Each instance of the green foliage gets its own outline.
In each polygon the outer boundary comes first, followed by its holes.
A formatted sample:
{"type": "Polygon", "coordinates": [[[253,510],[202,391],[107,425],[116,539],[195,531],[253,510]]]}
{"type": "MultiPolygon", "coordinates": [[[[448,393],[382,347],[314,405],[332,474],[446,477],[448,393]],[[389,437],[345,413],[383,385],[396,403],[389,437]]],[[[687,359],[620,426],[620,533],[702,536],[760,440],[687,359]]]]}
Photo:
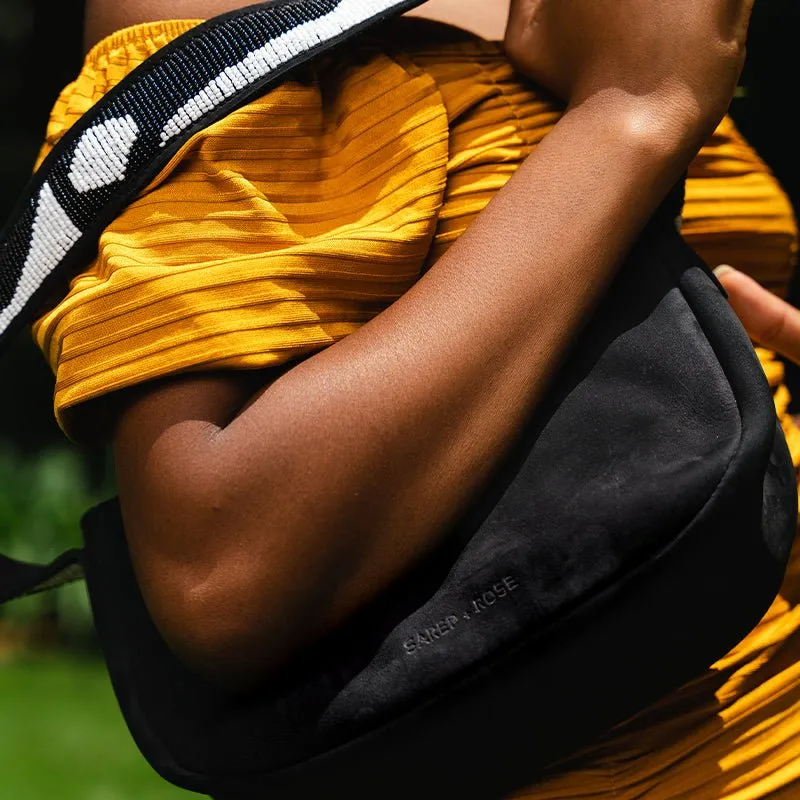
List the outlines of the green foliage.
{"type": "Polygon", "coordinates": [[[10,800],[163,800],[201,800],[202,796],[185,792],[168,784],[151,769],[136,748],[119,711],[102,662],[65,656],[28,658],[0,666],[0,797],[10,800]]]}
{"type": "MultiPolygon", "coordinates": [[[[65,550],[81,545],[79,519],[90,507],[113,493],[113,486],[109,477],[101,489],[93,489],[80,451],[73,447],[59,445],[36,455],[23,455],[7,447],[0,449],[0,552],[22,561],[50,561],[65,550]]],[[[78,583],[55,591],[30,597],[8,605],[1,612],[4,618],[18,625],[28,624],[46,615],[56,614],[61,631],[69,638],[81,640],[89,636],[92,628],[90,610],[85,585],[78,583]]]]}

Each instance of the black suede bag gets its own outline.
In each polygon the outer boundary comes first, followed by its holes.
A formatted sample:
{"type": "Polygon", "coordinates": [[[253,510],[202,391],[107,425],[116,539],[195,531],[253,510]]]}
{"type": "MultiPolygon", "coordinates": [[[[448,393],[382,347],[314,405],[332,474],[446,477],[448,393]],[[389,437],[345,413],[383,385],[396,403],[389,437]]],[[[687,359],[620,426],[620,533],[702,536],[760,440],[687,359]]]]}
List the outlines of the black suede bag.
{"type": "MultiPolygon", "coordinates": [[[[116,497],[87,513],[82,522],[85,546],[43,567],[0,558],[0,601],[51,587],[85,572],[97,630],[117,697],[133,737],[152,766],[169,782],[224,800],[244,798],[501,798],[536,780],[543,768],[702,673],[753,629],[779,591],[797,524],[796,477],[765,376],[749,340],[710,270],[682,239],[675,224],[684,198],[678,187],[651,220],[512,449],[431,557],[257,691],[237,696],[206,683],[172,655],[147,612],[134,575],[116,497]]],[[[250,25],[246,14],[341,7],[350,1],[273,3],[218,19],[200,37],[229,21],[250,25]]],[[[138,166],[135,179],[96,201],[112,217],[154,170],[138,166]]],[[[79,239],[52,272],[60,276],[79,263],[89,245],[79,239]]],[[[31,191],[36,215],[44,179],[59,187],[57,159],[31,191]]],[[[360,27],[411,4],[386,2],[360,27]]],[[[61,206],[75,219],[68,189],[55,189],[61,206]]],[[[148,165],[170,155],[168,147],[150,151],[148,165]]],[[[189,133],[214,118],[212,112],[185,129],[189,133]]],[[[65,146],[68,160],[85,126],[65,146]]],[[[25,238],[10,225],[4,240],[25,238]]],[[[82,234],[91,242],[99,221],[82,234]]],[[[180,39],[171,52],[186,52],[180,39]]]]}

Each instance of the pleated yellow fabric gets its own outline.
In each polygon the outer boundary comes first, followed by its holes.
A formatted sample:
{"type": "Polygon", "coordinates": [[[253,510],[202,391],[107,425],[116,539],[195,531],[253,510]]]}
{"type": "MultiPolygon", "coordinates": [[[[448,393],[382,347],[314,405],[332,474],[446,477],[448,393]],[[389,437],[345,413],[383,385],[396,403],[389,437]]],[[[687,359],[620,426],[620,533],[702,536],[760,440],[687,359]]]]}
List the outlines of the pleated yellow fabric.
{"type": "Polygon", "coordinates": [[[790,203],[765,165],[737,132],[730,118],[725,118],[713,136],[691,164],[687,184],[683,234],[711,266],[728,262],[752,276],[777,295],[785,297],[796,264],[797,252],[797,228],[790,203]]]}
{"type": "MultiPolygon", "coordinates": [[[[498,45],[422,21],[402,20],[336,54],[302,68],[293,79],[192,138],[140,197],[103,233],[97,259],[70,283],[69,295],[35,321],[34,336],[56,375],[55,414],[72,439],[82,438],[71,412],[91,399],[156,378],[185,371],[266,368],[318,351],[357,329],[403,294],[466,228],[558,119],[559,111],[514,74],[498,45]]],[[[516,795],[521,798],[727,798],[800,797],[800,554],[797,550],[780,597],[755,632],[703,676],[552,771],[541,784],[516,795]]],[[[789,202],[769,171],[726,118],[690,168],[683,228],[690,243],[712,264],[727,262],[749,273],[778,294],[785,294],[796,260],[797,232],[789,202]]],[[[109,37],[92,49],[78,78],[64,90],[53,111],[42,156],[85,111],[139,63],[198,21],[175,21],[136,26],[109,37]]],[[[788,414],[782,366],[769,351],[759,350],[796,466],[800,465],[800,434],[788,414]]]]}
{"type": "MultiPolygon", "coordinates": [[[[558,112],[516,77],[496,45],[406,19],[388,33],[307,67],[289,82],[192,138],[133,205],[103,233],[98,259],[72,282],[68,297],[35,323],[34,334],[56,375],[55,412],[61,426],[74,439],[81,438],[68,411],[86,401],[130,385],[182,371],[273,367],[326,346],[355,330],[399,297],[468,225],[558,119],[558,112]]],[[[727,260],[781,293],[788,283],[796,240],[790,206],[767,169],[726,120],[693,164],[685,213],[685,235],[712,264],[727,260]]],[[[197,21],[174,21],[125,29],[94,47],[76,81],[64,90],[53,111],[42,156],[85,111],[139,63],[197,21]]]]}

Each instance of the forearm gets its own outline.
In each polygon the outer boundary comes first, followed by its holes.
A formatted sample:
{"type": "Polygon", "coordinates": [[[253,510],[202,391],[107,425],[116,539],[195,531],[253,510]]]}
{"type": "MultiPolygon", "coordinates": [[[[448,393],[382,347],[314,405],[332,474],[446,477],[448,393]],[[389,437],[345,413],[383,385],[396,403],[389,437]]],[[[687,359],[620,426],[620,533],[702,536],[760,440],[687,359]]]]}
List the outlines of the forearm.
{"type": "MultiPolygon", "coordinates": [[[[292,369],[262,393],[236,418],[195,445],[194,464],[214,465],[198,472],[201,490],[182,520],[186,545],[191,544],[192,591],[170,601],[196,604],[212,627],[215,615],[237,618],[223,656],[232,666],[245,663],[256,672],[279,663],[307,641],[335,626],[432,549],[492,472],[539,401],[551,375],[632,242],[692,155],[633,129],[624,109],[585,106],[569,112],[458,242],[396,303],[356,332],[292,369]]],[[[176,502],[166,482],[162,508],[176,502]]]]}

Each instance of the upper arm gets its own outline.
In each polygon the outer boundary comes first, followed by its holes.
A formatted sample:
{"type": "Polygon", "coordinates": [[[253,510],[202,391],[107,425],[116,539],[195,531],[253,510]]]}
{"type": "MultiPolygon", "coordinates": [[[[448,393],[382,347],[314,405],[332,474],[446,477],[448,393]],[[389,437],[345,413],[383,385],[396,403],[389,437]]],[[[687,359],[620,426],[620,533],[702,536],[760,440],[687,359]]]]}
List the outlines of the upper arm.
{"type": "MultiPolygon", "coordinates": [[[[214,655],[214,620],[206,619],[192,597],[201,577],[212,569],[213,543],[203,536],[209,513],[213,513],[223,481],[216,468],[214,436],[285,371],[286,367],[267,370],[183,375],[148,383],[121,393],[115,398],[113,417],[113,453],[126,537],[140,588],[153,620],[172,649],[203,668],[202,654],[214,655]]],[[[224,631],[231,621],[220,617],[216,630],[224,631]]]]}
{"type": "Polygon", "coordinates": [[[247,377],[237,373],[175,376],[134,387],[121,393],[115,404],[112,436],[115,470],[126,529],[134,555],[151,560],[156,557],[191,560],[192,553],[178,548],[177,533],[162,529],[170,515],[170,508],[181,507],[206,480],[209,445],[215,433],[225,426],[246,402],[249,388],[247,377]]]}

